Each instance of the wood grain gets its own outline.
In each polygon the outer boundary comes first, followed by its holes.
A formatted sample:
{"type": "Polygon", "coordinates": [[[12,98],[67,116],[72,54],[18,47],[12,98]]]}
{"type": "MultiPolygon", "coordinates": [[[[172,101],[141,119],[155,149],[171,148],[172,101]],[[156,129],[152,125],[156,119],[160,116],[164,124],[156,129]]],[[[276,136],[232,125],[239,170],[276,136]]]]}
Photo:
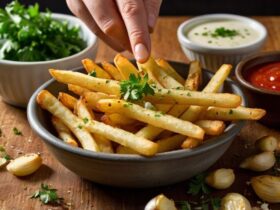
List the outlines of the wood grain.
{"type": "MultiPolygon", "coordinates": [[[[0,170],[0,210],[47,210],[51,209],[56,210],[65,208],[54,206],[43,206],[38,200],[29,199],[33,192],[38,189],[41,183],[47,183],[58,189],[59,195],[65,199],[65,203],[71,205],[66,209],[85,210],[91,209],[98,210],[131,210],[142,209],[148,200],[159,193],[163,193],[175,200],[184,200],[189,198],[186,193],[187,181],[170,186],[150,189],[121,189],[98,185],[82,179],[62,166],[48,151],[38,136],[29,128],[25,110],[16,108],[6,104],[0,98],[0,127],[3,133],[2,137],[0,137],[0,144],[4,145],[10,155],[14,158],[22,154],[33,152],[41,152],[45,164],[33,175],[23,178],[17,178],[10,174],[4,169],[0,170]],[[12,130],[15,127],[22,131],[23,136],[15,136],[12,130]]],[[[280,132],[267,128],[259,123],[249,122],[245,127],[227,152],[212,168],[227,167],[235,168],[238,177],[234,185],[229,190],[213,193],[221,196],[229,191],[240,192],[249,197],[252,203],[256,204],[257,199],[251,189],[246,183],[252,175],[256,175],[256,173],[250,173],[237,167],[239,163],[243,158],[253,151],[253,142],[259,137],[268,134],[273,134],[280,138],[280,132]]],[[[160,57],[171,60],[185,62],[189,62],[181,50],[176,37],[176,30],[179,24],[188,18],[186,17],[165,17],[159,19],[158,23],[152,38],[152,54],[156,57],[160,57]]],[[[276,34],[279,34],[280,17],[255,17],[264,24],[268,28],[269,36],[263,51],[276,50],[280,48],[280,37],[276,34]]],[[[105,60],[111,61],[116,53],[101,42],[99,48],[96,60],[97,62],[105,60]]],[[[275,205],[270,207],[274,210],[280,209],[280,205],[275,205]]],[[[131,58],[133,57],[127,53],[123,53],[131,58]]]]}

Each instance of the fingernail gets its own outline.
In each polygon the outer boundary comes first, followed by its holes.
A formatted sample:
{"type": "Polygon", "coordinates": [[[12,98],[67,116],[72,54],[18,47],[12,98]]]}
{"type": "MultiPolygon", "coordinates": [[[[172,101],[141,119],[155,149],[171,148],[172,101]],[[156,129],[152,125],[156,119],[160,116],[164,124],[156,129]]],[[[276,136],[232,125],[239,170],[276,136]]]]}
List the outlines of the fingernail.
{"type": "Polygon", "coordinates": [[[135,58],[138,62],[142,63],[146,61],[148,59],[149,55],[148,51],[144,44],[140,43],[139,43],[137,44],[136,45],[134,49],[135,57],[135,58]]]}
{"type": "Polygon", "coordinates": [[[148,25],[150,28],[154,28],[154,27],[156,23],[156,17],[155,16],[150,14],[148,18],[148,25]]]}

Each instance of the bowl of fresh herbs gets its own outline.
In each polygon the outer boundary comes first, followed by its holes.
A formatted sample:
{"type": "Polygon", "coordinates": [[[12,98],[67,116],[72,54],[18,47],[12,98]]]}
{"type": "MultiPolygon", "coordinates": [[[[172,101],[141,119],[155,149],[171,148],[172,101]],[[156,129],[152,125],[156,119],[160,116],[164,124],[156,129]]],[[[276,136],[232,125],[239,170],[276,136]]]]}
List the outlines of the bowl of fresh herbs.
{"type": "Polygon", "coordinates": [[[10,104],[23,107],[27,105],[28,101],[32,94],[39,86],[50,78],[48,71],[49,68],[68,69],[75,69],[81,65],[80,61],[85,57],[95,58],[97,47],[97,38],[83,22],[76,17],[68,15],[51,13],[50,11],[40,12],[38,4],[27,6],[23,5],[17,1],[13,1],[4,8],[0,8],[0,94],[3,100],[10,104]]]}

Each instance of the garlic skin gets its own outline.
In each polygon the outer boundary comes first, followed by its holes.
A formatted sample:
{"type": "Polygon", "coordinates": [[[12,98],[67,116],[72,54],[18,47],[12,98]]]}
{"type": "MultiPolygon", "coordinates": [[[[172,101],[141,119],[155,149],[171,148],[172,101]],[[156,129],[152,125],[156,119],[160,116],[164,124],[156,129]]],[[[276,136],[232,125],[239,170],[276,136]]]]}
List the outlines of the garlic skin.
{"type": "Polygon", "coordinates": [[[7,170],[11,173],[16,176],[26,176],[31,174],[35,172],[42,164],[42,159],[39,154],[30,153],[32,154],[27,154],[23,156],[17,158],[11,161],[6,167],[7,170]]]}
{"type": "Polygon", "coordinates": [[[228,169],[222,168],[217,170],[216,170],[212,172],[206,177],[205,182],[210,186],[216,189],[225,189],[231,186],[233,183],[235,179],[235,175],[233,170],[232,169],[228,169]]]}
{"type": "Polygon", "coordinates": [[[160,194],[150,200],[146,205],[144,209],[145,210],[177,210],[177,208],[175,206],[175,202],[172,200],[168,199],[165,195],[161,194],[160,194]]]}
{"type": "Polygon", "coordinates": [[[277,149],[278,141],[274,136],[265,136],[263,137],[258,140],[257,140],[255,144],[257,148],[264,152],[272,152],[276,150],[277,149]]]}
{"type": "Polygon", "coordinates": [[[248,202],[247,198],[242,195],[238,193],[229,193],[224,197],[223,197],[221,202],[221,206],[220,210],[251,210],[252,208],[249,201],[248,202]]]}
{"type": "Polygon", "coordinates": [[[262,153],[255,155],[249,157],[244,160],[240,165],[241,168],[248,169],[261,172],[261,171],[265,171],[273,167],[276,161],[276,160],[275,156],[273,152],[262,152],[262,153]]]}
{"type": "Polygon", "coordinates": [[[280,203],[280,177],[268,175],[264,175],[260,176],[254,177],[251,179],[251,183],[252,187],[259,198],[270,203],[280,203]]]}

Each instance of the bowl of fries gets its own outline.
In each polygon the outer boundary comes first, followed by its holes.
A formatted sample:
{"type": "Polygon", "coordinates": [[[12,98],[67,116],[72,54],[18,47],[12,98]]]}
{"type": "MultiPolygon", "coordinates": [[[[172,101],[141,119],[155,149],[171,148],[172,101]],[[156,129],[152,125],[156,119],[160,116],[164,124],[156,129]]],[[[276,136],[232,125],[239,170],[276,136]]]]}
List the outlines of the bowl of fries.
{"type": "Polygon", "coordinates": [[[218,160],[227,149],[244,124],[244,120],[258,120],[265,114],[264,110],[243,107],[246,103],[245,97],[238,84],[227,78],[231,70],[231,65],[224,65],[214,74],[206,70],[202,70],[198,62],[194,61],[190,65],[150,58],[148,62],[143,64],[138,64],[138,69],[134,64],[121,55],[117,55],[114,60],[114,65],[104,61],[101,66],[88,59],[83,60],[84,67],[74,71],[70,71],[51,69],[50,73],[54,79],[47,82],[34,93],[28,105],[28,119],[32,128],[42,139],[54,156],[66,167],[80,176],[98,183],[113,186],[138,188],[159,186],[166,185],[182,181],[205,170],[218,160]],[[226,93],[220,93],[221,88],[226,93]]]}

